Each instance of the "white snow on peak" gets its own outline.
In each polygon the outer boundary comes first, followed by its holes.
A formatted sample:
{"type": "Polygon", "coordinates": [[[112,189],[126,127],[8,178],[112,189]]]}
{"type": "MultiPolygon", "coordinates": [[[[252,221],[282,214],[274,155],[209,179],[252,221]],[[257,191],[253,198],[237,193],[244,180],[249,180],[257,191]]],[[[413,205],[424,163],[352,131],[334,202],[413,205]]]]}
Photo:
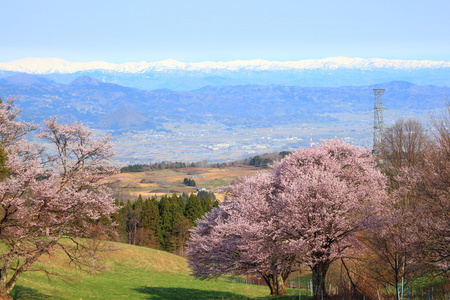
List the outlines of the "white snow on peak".
{"type": "Polygon", "coordinates": [[[107,71],[125,73],[130,73],[161,72],[174,70],[185,71],[212,72],[210,71],[238,71],[243,70],[250,71],[317,70],[353,69],[370,70],[385,68],[390,69],[401,69],[405,70],[420,69],[450,68],[450,62],[442,61],[420,60],[394,60],[375,58],[367,59],[359,58],[337,57],[329,58],[279,62],[281,61],[270,61],[258,59],[252,60],[238,60],[226,62],[218,62],[210,61],[191,63],[180,62],[172,59],[156,62],[132,62],[119,64],[109,63],[101,61],[87,62],[70,62],[56,58],[28,58],[4,63],[0,63],[0,70],[38,74],[63,73],[75,73],[81,71],[103,70],[107,71]]]}

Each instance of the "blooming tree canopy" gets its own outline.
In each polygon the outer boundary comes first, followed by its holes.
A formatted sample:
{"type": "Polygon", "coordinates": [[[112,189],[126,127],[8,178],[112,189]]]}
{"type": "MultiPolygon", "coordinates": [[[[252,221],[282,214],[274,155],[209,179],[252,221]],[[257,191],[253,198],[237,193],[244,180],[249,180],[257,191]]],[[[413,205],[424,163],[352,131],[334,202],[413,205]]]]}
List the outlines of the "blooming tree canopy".
{"type": "Polygon", "coordinates": [[[325,292],[325,276],[331,263],[345,254],[346,249],[352,246],[352,240],[356,232],[364,227],[369,216],[375,212],[379,203],[385,199],[385,180],[383,175],[375,169],[375,162],[368,149],[361,149],[338,140],[324,141],[321,146],[299,150],[288,156],[274,166],[275,185],[277,190],[277,197],[279,207],[277,235],[288,244],[288,252],[300,255],[306,264],[310,266],[313,274],[313,289],[316,297],[325,292]]]}
{"type": "Polygon", "coordinates": [[[117,172],[117,168],[108,165],[108,161],[112,158],[111,145],[108,137],[97,139],[92,137],[92,132],[84,128],[81,124],[60,125],[55,118],[45,122],[45,127],[37,137],[43,140],[53,148],[46,150],[26,141],[22,136],[37,128],[33,124],[16,121],[19,112],[14,105],[14,99],[10,99],[5,103],[0,103],[0,142],[5,158],[3,167],[6,174],[0,182],[0,240],[7,247],[0,252],[0,296],[6,299],[11,299],[8,294],[21,274],[30,269],[33,263],[43,254],[51,250],[57,245],[60,238],[67,235],[80,236],[93,220],[97,220],[102,216],[107,216],[116,211],[116,207],[105,184],[105,178],[117,172]]]}
{"type": "Polygon", "coordinates": [[[375,162],[369,151],[355,147],[338,140],[325,141],[320,147],[304,149],[294,152],[275,165],[273,172],[264,172],[241,180],[230,187],[232,194],[231,198],[199,222],[193,233],[189,248],[189,261],[196,277],[204,278],[230,272],[241,272],[279,275],[286,279],[296,262],[302,261],[311,267],[313,274],[313,287],[316,296],[325,291],[325,275],[331,263],[345,254],[347,248],[351,247],[353,237],[357,231],[363,229],[370,215],[374,213],[379,203],[385,199],[385,180],[383,175],[374,168],[375,162]]]}
{"type": "Polygon", "coordinates": [[[219,208],[214,209],[201,220],[197,222],[197,227],[193,229],[191,239],[188,245],[188,260],[194,276],[201,279],[215,277],[231,272],[243,274],[259,274],[266,282],[270,288],[273,295],[286,294],[284,284],[292,270],[297,256],[283,251],[283,244],[274,236],[276,228],[273,219],[277,212],[274,210],[272,198],[273,186],[271,172],[262,172],[250,177],[242,178],[230,187],[231,196],[227,201],[221,204],[219,208]]]}

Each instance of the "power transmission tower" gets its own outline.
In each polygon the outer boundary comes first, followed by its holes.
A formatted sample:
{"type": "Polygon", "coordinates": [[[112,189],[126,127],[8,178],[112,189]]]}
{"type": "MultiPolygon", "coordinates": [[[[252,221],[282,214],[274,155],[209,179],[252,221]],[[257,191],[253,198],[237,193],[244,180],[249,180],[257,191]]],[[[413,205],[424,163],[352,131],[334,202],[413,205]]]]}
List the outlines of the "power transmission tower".
{"type": "Polygon", "coordinates": [[[385,89],[373,89],[375,98],[374,99],[374,118],[373,141],[373,154],[376,158],[379,155],[381,139],[382,132],[384,127],[383,116],[383,111],[385,108],[382,101],[382,94],[384,93],[385,89]]]}

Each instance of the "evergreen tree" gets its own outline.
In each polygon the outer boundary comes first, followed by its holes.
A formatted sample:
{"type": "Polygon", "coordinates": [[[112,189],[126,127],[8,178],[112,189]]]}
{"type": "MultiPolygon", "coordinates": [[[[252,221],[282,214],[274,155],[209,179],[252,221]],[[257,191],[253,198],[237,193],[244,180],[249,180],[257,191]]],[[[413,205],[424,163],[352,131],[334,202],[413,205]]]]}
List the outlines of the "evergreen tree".
{"type": "MultiPolygon", "coordinates": [[[[177,204],[178,206],[176,211],[177,211],[178,216],[184,216],[184,214],[186,203],[181,195],[178,195],[174,193],[172,196],[174,200],[177,204]]],[[[175,221],[179,221],[181,220],[177,220],[175,221]]]]}
{"type": "Polygon", "coordinates": [[[204,213],[208,212],[212,209],[213,205],[213,203],[210,197],[206,198],[208,199],[203,198],[202,197],[201,202],[204,213]]]}
{"type": "Polygon", "coordinates": [[[198,194],[201,198],[194,194],[187,195],[187,193],[179,194],[165,195],[158,201],[156,197],[144,199],[140,194],[135,202],[120,203],[121,208],[117,213],[112,216],[113,221],[119,225],[118,231],[120,240],[126,243],[170,251],[179,255],[183,255],[185,244],[189,236],[189,229],[194,225],[194,221],[200,219],[204,213],[219,205],[212,192],[201,191],[198,194]]]}
{"type": "Polygon", "coordinates": [[[210,201],[215,201],[216,199],[216,197],[214,193],[213,192],[205,191],[199,191],[197,194],[197,195],[199,199],[204,198],[206,199],[209,198],[212,200],[210,201]]]}
{"type": "Polygon", "coordinates": [[[204,210],[198,198],[195,194],[191,194],[186,205],[186,210],[185,214],[187,218],[193,222],[194,222],[202,217],[204,213],[204,210]]]}
{"type": "Polygon", "coordinates": [[[140,193],[137,199],[133,204],[133,209],[138,212],[139,217],[139,221],[141,218],[141,213],[143,208],[144,202],[144,201],[141,194],[140,193]]]}
{"type": "Polygon", "coordinates": [[[173,233],[171,240],[171,247],[174,249],[171,251],[181,256],[184,256],[184,248],[185,250],[186,243],[189,238],[190,234],[189,235],[189,230],[192,226],[191,221],[188,219],[184,219],[183,221],[178,223],[174,226],[173,233]]]}
{"type": "Polygon", "coordinates": [[[185,193],[187,192],[183,192],[181,196],[184,202],[187,202],[189,197],[189,194],[185,193]]]}
{"type": "Polygon", "coordinates": [[[190,186],[195,187],[196,185],[196,183],[194,179],[188,178],[184,178],[183,182],[186,186],[190,186]]]}
{"type": "Polygon", "coordinates": [[[160,248],[161,239],[160,228],[160,218],[157,201],[153,198],[147,198],[143,203],[141,215],[141,222],[139,226],[139,231],[140,245],[158,249],[160,248]]]}
{"type": "Polygon", "coordinates": [[[143,208],[141,216],[141,227],[144,228],[151,230],[157,235],[159,235],[160,227],[160,217],[158,207],[158,203],[156,199],[154,198],[149,198],[144,201],[143,208]]]}
{"type": "Polygon", "coordinates": [[[164,250],[171,251],[175,251],[179,246],[176,240],[176,235],[174,231],[174,227],[185,219],[184,216],[184,202],[181,196],[179,198],[175,193],[171,197],[167,196],[163,196],[160,202],[161,226],[161,231],[163,238],[163,242],[162,246],[164,250]]]}
{"type": "Polygon", "coordinates": [[[158,204],[159,211],[160,217],[160,229],[162,236],[165,236],[167,232],[170,232],[173,226],[171,219],[172,219],[170,208],[169,198],[167,195],[163,195],[158,204]]]}

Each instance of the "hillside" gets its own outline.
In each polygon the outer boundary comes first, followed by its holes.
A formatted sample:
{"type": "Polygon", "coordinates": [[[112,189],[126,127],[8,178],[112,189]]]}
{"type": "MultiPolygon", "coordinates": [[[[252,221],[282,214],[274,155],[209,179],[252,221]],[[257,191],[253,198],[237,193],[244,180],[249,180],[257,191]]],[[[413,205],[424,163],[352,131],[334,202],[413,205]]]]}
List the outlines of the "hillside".
{"type": "Polygon", "coordinates": [[[384,118],[387,125],[397,118],[420,118],[424,121],[434,111],[443,108],[450,88],[431,85],[417,85],[404,81],[398,81],[364,86],[312,87],[265,85],[208,86],[192,91],[179,92],[166,89],[147,91],[122,86],[87,77],[81,77],[68,84],[59,84],[41,76],[20,74],[3,78],[0,82],[0,97],[4,99],[11,95],[18,95],[17,105],[23,109],[21,116],[24,120],[39,123],[51,116],[58,115],[58,119],[64,123],[82,122],[102,135],[112,134],[118,161],[126,164],[156,162],[165,160],[189,162],[195,161],[226,162],[242,159],[268,152],[291,151],[310,145],[311,139],[314,143],[336,136],[361,146],[370,147],[372,143],[373,113],[373,88],[382,88],[386,90],[382,98],[387,109],[384,118]]]}
{"type": "Polygon", "coordinates": [[[0,97],[4,99],[11,95],[19,96],[18,105],[24,109],[22,116],[27,120],[39,121],[53,115],[68,116],[89,124],[92,128],[115,129],[154,129],[169,122],[176,122],[209,124],[215,123],[232,128],[242,126],[247,128],[264,127],[271,127],[275,125],[314,122],[328,123],[339,120],[336,114],[365,112],[373,108],[373,88],[386,88],[383,98],[387,108],[397,111],[425,111],[441,108],[444,104],[446,95],[450,94],[450,88],[431,85],[416,85],[403,81],[388,82],[381,84],[358,86],[326,87],[313,87],[270,85],[261,85],[207,86],[196,90],[180,92],[163,89],[148,91],[102,82],[94,78],[83,76],[66,85],[60,84],[39,75],[19,74],[0,79],[0,97]],[[111,120],[121,114],[125,120],[118,123],[111,120]]]}
{"type": "Polygon", "coordinates": [[[59,277],[51,276],[49,281],[43,272],[31,272],[25,273],[11,293],[14,299],[119,299],[219,299],[260,299],[269,295],[269,288],[262,286],[233,283],[231,279],[224,278],[210,281],[199,281],[190,276],[185,259],[166,252],[140,247],[122,244],[108,243],[112,251],[101,259],[98,271],[92,275],[75,268],[62,253],[57,253],[51,256],[43,256],[35,268],[45,267],[55,273],[64,274],[59,277]]]}
{"type": "Polygon", "coordinates": [[[97,122],[94,126],[98,128],[102,128],[109,129],[118,130],[126,128],[127,129],[143,129],[156,128],[158,124],[150,124],[151,122],[150,120],[142,115],[138,112],[134,110],[127,107],[123,107],[123,108],[108,115],[100,118],[99,122],[97,122]]]}

